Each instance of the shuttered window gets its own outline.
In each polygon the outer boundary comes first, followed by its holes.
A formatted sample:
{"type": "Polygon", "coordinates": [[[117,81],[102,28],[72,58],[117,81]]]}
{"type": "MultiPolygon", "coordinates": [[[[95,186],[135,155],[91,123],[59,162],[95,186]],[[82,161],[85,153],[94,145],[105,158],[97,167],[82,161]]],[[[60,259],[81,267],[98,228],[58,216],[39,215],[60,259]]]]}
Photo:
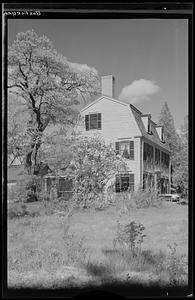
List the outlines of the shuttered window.
{"type": "Polygon", "coordinates": [[[121,155],[125,158],[127,159],[134,160],[134,141],[123,141],[119,142],[115,142],[115,148],[116,154],[120,154],[121,155]]]}
{"type": "Polygon", "coordinates": [[[97,114],[98,118],[98,129],[101,129],[101,113],[99,113],[97,114]]]}
{"type": "Polygon", "coordinates": [[[116,175],[116,179],[115,186],[116,192],[133,191],[134,191],[134,174],[130,174],[128,173],[126,174],[122,174],[116,175]]]}
{"type": "Polygon", "coordinates": [[[85,122],[86,130],[89,130],[89,115],[85,115],[85,122]]]}
{"type": "Polygon", "coordinates": [[[130,160],[134,160],[134,141],[130,141],[130,160]]]}
{"type": "Polygon", "coordinates": [[[93,114],[85,115],[85,124],[86,130],[99,129],[101,129],[101,113],[97,113],[93,114]]]}

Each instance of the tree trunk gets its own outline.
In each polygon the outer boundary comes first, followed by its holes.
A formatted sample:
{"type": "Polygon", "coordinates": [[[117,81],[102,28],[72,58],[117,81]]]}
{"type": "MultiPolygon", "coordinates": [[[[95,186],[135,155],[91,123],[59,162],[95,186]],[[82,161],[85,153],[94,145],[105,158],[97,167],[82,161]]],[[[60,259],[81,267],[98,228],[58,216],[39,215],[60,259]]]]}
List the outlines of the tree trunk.
{"type": "Polygon", "coordinates": [[[32,154],[33,150],[29,151],[26,155],[25,164],[26,170],[27,168],[28,175],[31,175],[32,169],[32,154]]]}

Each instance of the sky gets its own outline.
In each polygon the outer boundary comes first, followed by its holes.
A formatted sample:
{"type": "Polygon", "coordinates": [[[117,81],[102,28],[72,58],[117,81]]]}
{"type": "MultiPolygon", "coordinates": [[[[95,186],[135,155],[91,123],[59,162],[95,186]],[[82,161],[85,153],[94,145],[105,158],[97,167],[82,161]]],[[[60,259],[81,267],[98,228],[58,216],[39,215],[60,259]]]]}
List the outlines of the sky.
{"type": "Polygon", "coordinates": [[[144,113],[151,113],[153,121],[157,122],[161,108],[166,100],[174,119],[176,129],[179,130],[188,111],[188,23],[187,19],[74,19],[10,19],[8,21],[8,44],[11,45],[15,38],[17,33],[32,29],[39,35],[46,35],[52,42],[56,50],[65,56],[67,60],[74,63],[87,64],[88,66],[96,68],[100,76],[112,74],[115,78],[115,98],[133,104],[144,113]]]}

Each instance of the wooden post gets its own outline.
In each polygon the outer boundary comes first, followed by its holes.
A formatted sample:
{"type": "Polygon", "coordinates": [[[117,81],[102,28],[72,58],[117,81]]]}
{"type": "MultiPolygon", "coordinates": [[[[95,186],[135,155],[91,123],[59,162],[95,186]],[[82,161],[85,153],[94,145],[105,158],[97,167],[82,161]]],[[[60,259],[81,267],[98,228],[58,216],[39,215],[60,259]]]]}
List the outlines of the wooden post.
{"type": "Polygon", "coordinates": [[[155,202],[157,199],[157,174],[155,171],[154,176],[154,186],[155,198],[155,202]]]}

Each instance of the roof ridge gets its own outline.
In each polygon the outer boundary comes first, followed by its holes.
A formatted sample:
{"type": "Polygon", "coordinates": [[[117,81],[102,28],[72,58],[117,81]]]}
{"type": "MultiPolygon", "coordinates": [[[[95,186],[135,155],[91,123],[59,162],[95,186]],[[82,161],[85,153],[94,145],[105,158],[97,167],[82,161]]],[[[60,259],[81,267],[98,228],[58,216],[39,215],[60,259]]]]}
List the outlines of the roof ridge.
{"type": "Polygon", "coordinates": [[[138,109],[132,104],[131,103],[129,104],[131,108],[135,110],[135,111],[141,115],[142,115],[142,112],[138,109]]]}

